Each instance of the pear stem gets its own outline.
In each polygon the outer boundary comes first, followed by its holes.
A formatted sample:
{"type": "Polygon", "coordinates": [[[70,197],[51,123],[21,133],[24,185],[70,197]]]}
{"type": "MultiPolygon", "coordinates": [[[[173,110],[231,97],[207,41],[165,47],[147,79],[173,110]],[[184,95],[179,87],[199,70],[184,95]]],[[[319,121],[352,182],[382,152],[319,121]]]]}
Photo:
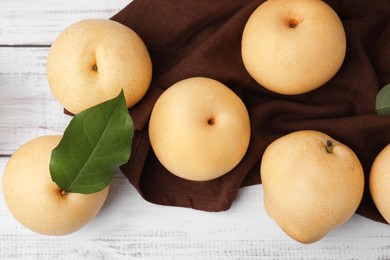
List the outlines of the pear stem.
{"type": "Polygon", "coordinates": [[[60,191],[61,195],[65,196],[69,193],[67,191],[63,190],[60,191]]]}
{"type": "Polygon", "coordinates": [[[333,148],[334,148],[333,144],[331,140],[326,140],[326,151],[331,154],[333,152],[333,148]]]}

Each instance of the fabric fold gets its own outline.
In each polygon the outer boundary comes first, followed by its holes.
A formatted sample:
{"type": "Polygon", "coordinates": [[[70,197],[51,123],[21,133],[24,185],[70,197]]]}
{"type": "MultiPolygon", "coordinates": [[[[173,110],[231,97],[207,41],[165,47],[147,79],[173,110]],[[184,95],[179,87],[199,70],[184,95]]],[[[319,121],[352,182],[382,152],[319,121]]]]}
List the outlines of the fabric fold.
{"type": "Polygon", "coordinates": [[[135,0],[111,18],[131,28],[138,33],[148,47],[153,63],[153,77],[151,85],[145,97],[136,105],[129,110],[135,122],[136,133],[133,143],[133,153],[128,163],[120,168],[144,199],[157,204],[186,207],[208,211],[228,210],[236,198],[238,190],[242,187],[261,183],[259,169],[263,152],[272,141],[290,132],[307,129],[322,131],[353,149],[363,165],[366,181],[364,196],[357,213],[376,221],[385,222],[375,207],[368,189],[368,177],[372,163],[376,156],[390,141],[390,117],[377,116],[375,109],[375,97],[381,87],[390,82],[390,3],[386,0],[378,0],[374,2],[345,0],[325,0],[337,12],[343,23],[347,38],[347,53],[341,69],[330,81],[314,91],[302,95],[286,96],[270,92],[254,81],[246,71],[241,58],[241,38],[244,25],[251,14],[264,0],[227,1],[187,0],[135,0]],[[173,84],[183,79],[194,76],[210,77],[221,82],[233,90],[244,102],[250,115],[251,125],[251,140],[247,153],[239,165],[230,172],[215,180],[204,182],[194,182],[181,179],[169,173],[158,161],[151,148],[148,136],[148,121],[154,104],[160,95],[173,84]]]}

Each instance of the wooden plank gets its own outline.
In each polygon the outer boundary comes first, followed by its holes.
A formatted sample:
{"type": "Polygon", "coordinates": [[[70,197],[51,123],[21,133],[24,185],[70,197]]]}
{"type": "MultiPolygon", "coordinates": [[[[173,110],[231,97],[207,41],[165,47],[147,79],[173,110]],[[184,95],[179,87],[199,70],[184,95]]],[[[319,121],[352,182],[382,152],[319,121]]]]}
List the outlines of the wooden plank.
{"type": "Polygon", "coordinates": [[[63,114],[63,110],[61,106],[54,97],[48,85],[46,75],[46,58],[49,48],[0,48],[0,119],[0,155],[8,155],[25,142],[37,136],[49,134],[62,134],[70,119],[70,117],[63,114]]]}
{"type": "Polygon", "coordinates": [[[0,7],[0,46],[9,45],[50,45],[61,31],[74,22],[84,19],[100,18],[107,19],[111,17],[132,1],[130,0],[92,1],[93,0],[70,0],[64,1],[60,0],[48,1],[44,0],[28,1],[1,0],[0,7]]]}
{"type": "MultiPolygon", "coordinates": [[[[36,234],[26,229],[13,219],[1,197],[0,202],[0,259],[127,259],[131,258],[154,259],[277,259],[285,258],[304,259],[388,259],[390,255],[387,250],[390,245],[390,226],[374,222],[356,215],[347,223],[318,242],[310,245],[304,245],[289,239],[266,214],[262,204],[262,186],[258,185],[241,189],[239,195],[232,208],[225,212],[213,213],[175,207],[159,206],[144,201],[123,175],[118,173],[112,182],[109,196],[101,212],[86,226],[77,232],[67,236],[51,237],[36,234]]],[[[0,158],[0,174],[4,169],[8,158],[0,158]]]]}

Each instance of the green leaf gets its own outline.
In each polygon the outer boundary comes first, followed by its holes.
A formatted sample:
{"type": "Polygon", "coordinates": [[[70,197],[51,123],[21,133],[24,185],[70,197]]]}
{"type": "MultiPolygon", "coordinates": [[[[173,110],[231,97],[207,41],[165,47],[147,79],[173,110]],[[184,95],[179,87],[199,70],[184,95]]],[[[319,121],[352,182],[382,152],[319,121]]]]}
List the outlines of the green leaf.
{"type": "Polygon", "coordinates": [[[123,92],[122,90],[119,95],[113,99],[107,101],[85,110],[74,116],[67,127],[61,140],[58,146],[52,151],[50,165],[51,178],[63,191],[88,194],[97,192],[105,188],[112,180],[119,166],[127,162],[130,156],[131,150],[131,145],[134,132],[133,122],[128,112],[123,92]]]}
{"type": "Polygon", "coordinates": [[[386,116],[390,115],[390,84],[388,84],[382,88],[378,93],[376,97],[376,110],[379,115],[383,115],[386,116]]]}

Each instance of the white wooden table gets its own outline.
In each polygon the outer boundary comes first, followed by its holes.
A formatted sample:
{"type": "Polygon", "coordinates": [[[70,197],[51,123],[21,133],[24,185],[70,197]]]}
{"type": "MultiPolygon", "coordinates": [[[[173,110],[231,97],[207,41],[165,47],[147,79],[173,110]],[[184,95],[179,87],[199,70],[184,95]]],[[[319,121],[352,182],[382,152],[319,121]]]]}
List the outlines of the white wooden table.
{"type": "MultiPolygon", "coordinates": [[[[262,186],[258,185],[241,189],[235,202],[229,211],[217,213],[202,212],[190,209],[155,205],[144,201],[123,175],[119,172],[113,181],[110,193],[104,207],[95,219],[82,229],[68,236],[52,237],[35,234],[22,226],[12,217],[7,208],[0,189],[0,259],[129,259],[133,258],[146,259],[341,259],[390,259],[390,225],[380,224],[356,215],[342,227],[334,231],[320,241],[310,245],[304,245],[289,239],[265,213],[262,202],[262,186]]],[[[62,108],[54,98],[48,87],[45,71],[46,57],[51,44],[57,35],[66,27],[76,21],[89,18],[109,18],[128,4],[130,0],[37,0],[33,1],[21,0],[0,0],[0,178],[10,156],[19,146],[35,137],[48,134],[62,134],[70,119],[62,113],[62,108]]]]}

